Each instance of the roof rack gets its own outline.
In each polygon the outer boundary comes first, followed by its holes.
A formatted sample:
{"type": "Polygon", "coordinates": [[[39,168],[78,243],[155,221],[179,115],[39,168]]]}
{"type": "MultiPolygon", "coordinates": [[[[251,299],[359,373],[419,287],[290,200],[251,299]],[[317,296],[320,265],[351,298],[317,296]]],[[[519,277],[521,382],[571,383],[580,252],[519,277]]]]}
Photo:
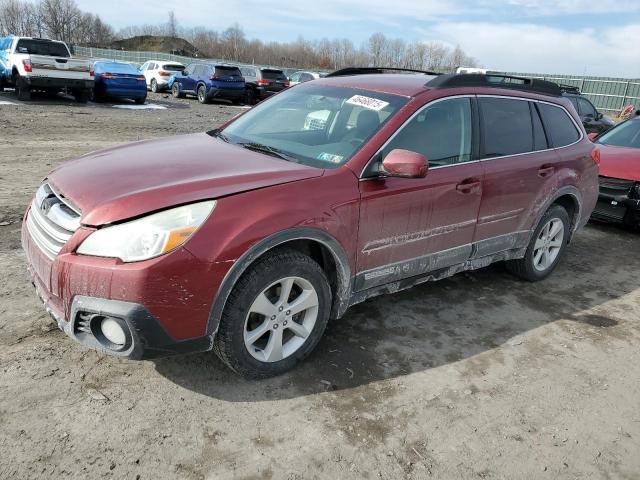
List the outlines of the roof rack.
{"type": "Polygon", "coordinates": [[[558,84],[549,81],[520,77],[498,74],[448,74],[441,75],[429,81],[426,85],[427,87],[438,88],[475,87],[484,87],[510,89],[525,91],[554,96],[561,96],[562,91],[558,84]]]}
{"type": "Polygon", "coordinates": [[[582,94],[581,93],[579,87],[571,85],[563,84],[558,84],[559,87],[562,93],[582,94]]]}
{"type": "Polygon", "coordinates": [[[326,77],[333,77],[357,75],[370,74],[382,74],[388,71],[394,71],[418,73],[428,75],[441,75],[441,73],[434,72],[414,69],[405,68],[383,67],[347,67],[327,74],[326,77]]]}

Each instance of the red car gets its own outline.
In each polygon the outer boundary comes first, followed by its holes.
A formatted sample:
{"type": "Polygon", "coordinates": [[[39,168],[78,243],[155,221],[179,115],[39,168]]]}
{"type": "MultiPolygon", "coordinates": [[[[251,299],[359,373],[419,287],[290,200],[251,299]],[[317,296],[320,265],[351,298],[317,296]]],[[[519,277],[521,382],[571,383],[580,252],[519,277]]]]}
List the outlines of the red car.
{"type": "Polygon", "coordinates": [[[592,216],[597,219],[618,222],[633,227],[640,227],[640,115],[618,125],[600,136],[593,134],[588,135],[595,141],[601,159],[600,168],[600,188],[599,199],[592,216]]]}
{"type": "Polygon", "coordinates": [[[573,234],[588,221],[598,195],[598,168],[591,155],[593,147],[571,105],[554,83],[500,76],[470,75],[375,74],[376,70],[349,70],[288,89],[214,131],[131,144],[91,153],[58,167],[47,176],[25,215],[22,239],[36,290],[62,330],[78,342],[114,355],[138,359],[177,353],[214,350],[229,367],[248,378],[280,374],[309,354],[320,340],[328,320],[343,316],[348,307],[369,298],[505,260],[512,273],[531,281],[543,279],[554,270],[573,234]]]}

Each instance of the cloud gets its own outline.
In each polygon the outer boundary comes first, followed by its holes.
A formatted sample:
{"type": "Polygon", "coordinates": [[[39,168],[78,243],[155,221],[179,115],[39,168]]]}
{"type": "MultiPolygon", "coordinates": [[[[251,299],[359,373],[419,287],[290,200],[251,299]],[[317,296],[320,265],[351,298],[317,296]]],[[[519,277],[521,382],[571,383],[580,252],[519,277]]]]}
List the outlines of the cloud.
{"type": "Polygon", "coordinates": [[[637,47],[640,42],[640,23],[602,29],[584,29],[577,31],[571,31],[529,23],[507,24],[500,24],[485,22],[443,22],[432,26],[429,30],[423,32],[426,40],[438,39],[450,43],[460,44],[464,51],[476,58],[487,67],[495,70],[534,73],[580,74],[603,76],[639,77],[640,51],[637,47]]]}

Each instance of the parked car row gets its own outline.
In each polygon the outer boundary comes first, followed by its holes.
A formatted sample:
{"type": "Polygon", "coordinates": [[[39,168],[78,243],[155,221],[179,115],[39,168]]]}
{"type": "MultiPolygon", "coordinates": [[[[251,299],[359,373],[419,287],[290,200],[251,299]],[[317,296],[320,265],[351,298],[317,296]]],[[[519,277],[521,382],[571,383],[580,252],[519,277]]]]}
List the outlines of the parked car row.
{"type": "Polygon", "coordinates": [[[185,66],[176,62],[148,61],[140,67],[140,72],[144,74],[148,88],[153,92],[169,90],[176,99],[191,96],[196,98],[202,103],[207,103],[215,99],[229,100],[235,103],[245,102],[251,105],[260,101],[293,85],[320,78],[320,73],[304,71],[294,71],[291,77],[286,77],[284,70],[268,67],[235,65],[204,62],[195,62],[185,66]]]}

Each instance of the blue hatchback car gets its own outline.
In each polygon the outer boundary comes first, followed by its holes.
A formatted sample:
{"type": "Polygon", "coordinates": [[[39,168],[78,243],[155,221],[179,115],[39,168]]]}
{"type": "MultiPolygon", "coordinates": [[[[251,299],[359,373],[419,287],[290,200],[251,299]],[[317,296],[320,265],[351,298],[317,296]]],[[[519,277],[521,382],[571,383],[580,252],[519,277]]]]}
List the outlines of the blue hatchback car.
{"type": "Polygon", "coordinates": [[[118,62],[96,61],[93,66],[95,78],[95,82],[93,96],[93,101],[102,101],[107,98],[130,99],[134,100],[138,104],[144,104],[147,96],[147,88],[145,78],[136,67],[130,64],[118,62]]]}
{"type": "Polygon", "coordinates": [[[175,75],[171,89],[174,97],[181,98],[188,94],[196,96],[201,103],[208,103],[214,99],[226,99],[238,104],[245,98],[245,81],[238,67],[229,65],[200,63],[192,63],[186,67],[184,71],[175,75]]]}

